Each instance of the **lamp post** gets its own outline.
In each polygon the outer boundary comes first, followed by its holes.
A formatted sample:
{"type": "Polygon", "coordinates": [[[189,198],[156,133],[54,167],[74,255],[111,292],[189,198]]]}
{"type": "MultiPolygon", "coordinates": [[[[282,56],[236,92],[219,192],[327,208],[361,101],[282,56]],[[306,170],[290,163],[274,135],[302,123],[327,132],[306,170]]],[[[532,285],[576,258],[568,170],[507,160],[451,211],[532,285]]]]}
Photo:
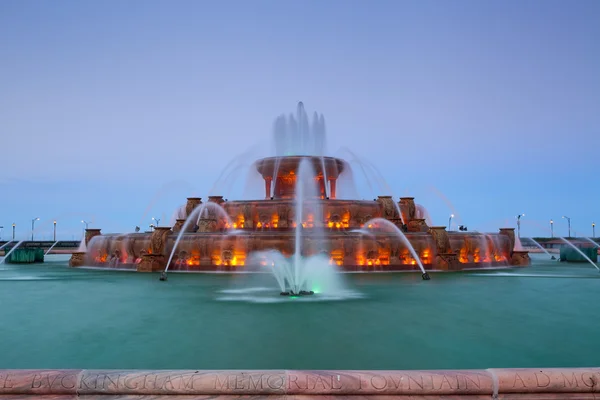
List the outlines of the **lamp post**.
{"type": "Polygon", "coordinates": [[[12,241],[16,240],[15,239],[15,229],[16,225],[14,222],[12,225],[12,241]]]}
{"type": "Polygon", "coordinates": [[[35,221],[39,220],[41,218],[37,217],[32,219],[31,238],[32,242],[34,239],[34,227],[35,221]]]}
{"type": "Polygon", "coordinates": [[[592,227],[593,233],[592,237],[594,238],[596,237],[595,234],[595,224],[596,223],[592,222],[592,227]]]}
{"type": "Polygon", "coordinates": [[[56,226],[57,222],[55,219],[53,222],[53,241],[56,242],[56,226]]]}
{"type": "Polygon", "coordinates": [[[451,222],[454,216],[454,214],[451,214],[449,218],[448,229],[449,232],[451,227],[451,222]]]}
{"type": "Polygon", "coordinates": [[[567,219],[568,225],[568,236],[570,239],[571,235],[571,218],[567,216],[562,216],[563,219],[567,219]]]}
{"type": "Polygon", "coordinates": [[[155,217],[151,217],[153,218],[151,219],[157,223],[153,226],[159,226],[160,220],[161,219],[156,219],[155,217]]]}
{"type": "Polygon", "coordinates": [[[85,236],[85,230],[87,230],[90,222],[83,220],[81,220],[81,223],[85,225],[85,227],[83,232],[84,238],[85,236]]]}
{"type": "Polygon", "coordinates": [[[550,222],[551,230],[551,236],[552,238],[554,237],[553,230],[553,226],[554,222],[551,218],[550,222]]]}
{"type": "Polygon", "coordinates": [[[518,236],[520,239],[520,221],[521,217],[525,216],[524,212],[523,214],[519,214],[516,218],[517,218],[517,230],[518,236]]]}
{"type": "Polygon", "coordinates": [[[1,239],[1,235],[4,227],[2,226],[0,226],[0,241],[1,239]]]}

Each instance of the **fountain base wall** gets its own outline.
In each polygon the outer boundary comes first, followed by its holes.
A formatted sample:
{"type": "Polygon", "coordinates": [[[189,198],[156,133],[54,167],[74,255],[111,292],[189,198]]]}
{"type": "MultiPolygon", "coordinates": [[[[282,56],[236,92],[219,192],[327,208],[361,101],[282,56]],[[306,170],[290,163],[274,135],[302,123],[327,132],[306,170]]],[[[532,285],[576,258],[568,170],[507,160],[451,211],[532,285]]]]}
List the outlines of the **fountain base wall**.
{"type": "MultiPolygon", "coordinates": [[[[284,257],[291,257],[295,252],[294,229],[281,229],[263,230],[237,230],[233,232],[203,232],[183,234],[169,266],[169,270],[202,271],[241,271],[253,266],[247,264],[248,256],[252,253],[277,249],[284,257]]],[[[526,266],[530,264],[529,253],[510,249],[510,236],[503,234],[490,234],[446,232],[441,227],[432,227],[429,233],[419,232],[407,233],[406,237],[426,269],[453,271],[476,268],[510,266],[526,266]]],[[[322,254],[329,258],[330,264],[338,266],[340,270],[362,272],[419,270],[418,264],[407,245],[394,233],[368,233],[333,229],[320,234],[313,234],[308,230],[302,237],[301,245],[303,257],[322,254]]],[[[91,266],[134,269],[140,272],[153,272],[163,270],[175,245],[177,235],[165,229],[161,233],[117,235],[98,235],[91,240],[83,264],[80,253],[75,253],[71,261],[71,266],[91,266]]]]}

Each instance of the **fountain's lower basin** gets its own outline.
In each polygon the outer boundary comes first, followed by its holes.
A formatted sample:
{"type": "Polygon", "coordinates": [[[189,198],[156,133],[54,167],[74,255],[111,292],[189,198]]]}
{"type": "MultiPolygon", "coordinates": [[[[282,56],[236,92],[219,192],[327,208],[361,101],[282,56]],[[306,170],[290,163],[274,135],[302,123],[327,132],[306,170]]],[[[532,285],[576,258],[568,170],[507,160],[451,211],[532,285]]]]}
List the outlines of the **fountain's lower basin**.
{"type": "MultiPolygon", "coordinates": [[[[261,265],[252,265],[248,258],[250,254],[261,251],[276,250],[286,257],[292,257],[295,249],[295,233],[293,229],[283,230],[239,230],[228,232],[183,233],[168,270],[199,271],[246,271],[261,265]]],[[[419,270],[418,263],[412,256],[408,247],[397,235],[387,232],[361,232],[335,229],[316,234],[305,228],[302,237],[302,256],[322,255],[328,258],[330,264],[338,266],[340,270],[354,272],[419,270]]],[[[406,237],[427,270],[456,270],[530,264],[527,253],[514,251],[510,236],[502,233],[494,234],[447,232],[441,229],[443,236],[438,233],[407,233],[406,237]]],[[[128,268],[144,272],[164,270],[176,240],[176,235],[165,229],[160,235],[156,233],[116,235],[97,235],[90,241],[85,259],[80,265],[114,268],[128,268]]]]}

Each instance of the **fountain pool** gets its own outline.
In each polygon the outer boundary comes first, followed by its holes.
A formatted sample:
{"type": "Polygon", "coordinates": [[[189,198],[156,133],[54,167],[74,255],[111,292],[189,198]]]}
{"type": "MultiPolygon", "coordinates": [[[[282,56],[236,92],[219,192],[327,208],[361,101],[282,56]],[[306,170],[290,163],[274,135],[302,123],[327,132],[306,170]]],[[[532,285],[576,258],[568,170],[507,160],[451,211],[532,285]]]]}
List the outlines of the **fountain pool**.
{"type": "Polygon", "coordinates": [[[239,282],[257,274],[170,274],[168,285],[159,281],[155,275],[106,269],[88,270],[69,268],[64,256],[50,254],[44,264],[18,265],[0,264],[0,342],[3,348],[0,368],[237,369],[424,369],[510,367],[575,367],[597,365],[600,328],[592,314],[596,303],[600,276],[589,264],[551,262],[543,255],[533,254],[531,268],[432,273],[432,281],[423,281],[419,274],[396,272],[377,274],[343,274],[348,284],[361,297],[330,301],[313,296],[295,298],[279,296],[277,283],[273,278],[264,280],[269,292],[233,293],[239,282]]]}

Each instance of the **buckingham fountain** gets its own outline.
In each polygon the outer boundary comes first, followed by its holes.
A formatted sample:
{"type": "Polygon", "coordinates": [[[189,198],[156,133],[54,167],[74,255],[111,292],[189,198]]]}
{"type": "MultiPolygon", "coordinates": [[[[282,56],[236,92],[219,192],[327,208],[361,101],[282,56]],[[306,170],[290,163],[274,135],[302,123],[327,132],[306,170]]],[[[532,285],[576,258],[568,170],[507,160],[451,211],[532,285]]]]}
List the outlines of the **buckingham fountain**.
{"type": "Polygon", "coordinates": [[[410,197],[393,198],[389,193],[370,200],[339,198],[338,194],[342,185],[352,173],[351,165],[343,159],[325,156],[325,123],[322,115],[314,114],[312,124],[300,102],[296,114],[277,118],[274,129],[275,156],[256,160],[252,166],[264,179],[264,198],[251,200],[228,200],[214,194],[207,198],[191,197],[175,211],[172,226],[156,226],[152,232],[102,235],[100,229],[86,229],[84,251],[74,253],[70,261],[72,267],[99,267],[137,270],[141,272],[162,272],[161,279],[166,279],[166,271],[204,272],[209,271],[245,272],[266,270],[274,274],[283,293],[310,293],[310,276],[321,273],[354,272],[414,271],[429,279],[428,270],[452,271],[494,267],[529,266],[530,260],[527,252],[515,249],[515,228],[500,228],[498,233],[448,231],[445,226],[429,226],[423,209],[410,197]]]}

